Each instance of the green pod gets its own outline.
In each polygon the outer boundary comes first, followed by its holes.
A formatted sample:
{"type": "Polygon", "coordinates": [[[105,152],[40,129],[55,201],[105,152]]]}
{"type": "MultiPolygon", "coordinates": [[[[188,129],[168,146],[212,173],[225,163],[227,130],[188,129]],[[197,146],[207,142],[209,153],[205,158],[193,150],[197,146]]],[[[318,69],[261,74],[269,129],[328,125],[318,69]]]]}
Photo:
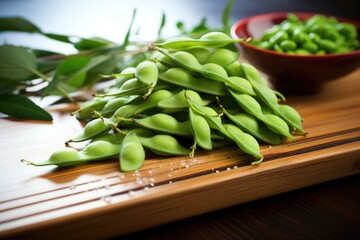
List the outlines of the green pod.
{"type": "Polygon", "coordinates": [[[189,121],[185,121],[181,122],[176,119],[170,115],[168,114],[162,113],[158,113],[144,118],[138,119],[134,118],[130,120],[127,121],[127,123],[131,123],[132,122],[141,127],[158,132],[166,133],[174,135],[184,136],[186,137],[190,137],[192,136],[189,124],[189,121]]]}
{"type": "Polygon", "coordinates": [[[205,118],[202,116],[198,114],[190,107],[189,110],[189,116],[191,131],[194,137],[194,140],[197,145],[204,149],[208,150],[212,150],[211,132],[210,127],[205,118]]]}
{"type": "Polygon", "coordinates": [[[103,117],[111,117],[116,111],[116,110],[125,105],[128,104],[138,97],[139,96],[133,95],[129,96],[125,96],[116,98],[109,100],[101,110],[100,113],[103,117]]]}
{"type": "Polygon", "coordinates": [[[80,142],[85,141],[98,136],[110,130],[112,125],[114,124],[110,119],[106,118],[97,118],[87,123],[84,128],[82,132],[75,137],[71,139],[70,139],[66,142],[80,142]]]}
{"type": "Polygon", "coordinates": [[[159,71],[155,63],[150,61],[143,61],[137,65],[135,75],[138,80],[144,84],[148,86],[155,86],[158,80],[159,71]]]}
{"type": "Polygon", "coordinates": [[[126,81],[135,77],[135,73],[136,69],[133,67],[128,67],[126,68],[120,72],[119,76],[116,77],[114,87],[120,88],[126,81]]]}
{"type": "Polygon", "coordinates": [[[157,106],[158,102],[162,100],[162,99],[166,99],[172,96],[173,95],[170,91],[163,89],[159,89],[161,90],[157,90],[151,95],[146,99],[144,99],[136,104],[128,104],[121,107],[116,111],[113,115],[114,118],[118,117],[122,117],[127,118],[141,113],[147,110],[153,109],[157,106]]]}
{"type": "Polygon", "coordinates": [[[246,94],[240,94],[236,93],[229,89],[230,94],[231,94],[238,104],[244,111],[260,120],[262,120],[262,116],[263,116],[261,107],[259,103],[257,102],[255,98],[246,94]]]}
{"type": "Polygon", "coordinates": [[[292,107],[288,105],[282,104],[278,106],[278,109],[281,114],[281,116],[283,116],[291,122],[294,123],[290,126],[293,126],[295,131],[298,131],[303,134],[306,134],[302,127],[302,119],[299,113],[292,107]]]}
{"type": "Polygon", "coordinates": [[[206,63],[208,58],[211,53],[211,52],[208,48],[200,47],[196,47],[188,50],[186,51],[193,55],[197,59],[200,64],[204,64],[206,63]]]}
{"type": "Polygon", "coordinates": [[[217,48],[219,49],[215,49],[207,58],[205,62],[206,63],[214,63],[219,65],[223,67],[227,66],[238,60],[240,55],[239,53],[225,48],[217,48]]]}
{"type": "Polygon", "coordinates": [[[94,98],[93,100],[85,102],[86,103],[81,104],[80,108],[77,110],[71,113],[71,115],[75,115],[77,119],[83,120],[86,119],[90,119],[94,117],[93,112],[102,110],[104,107],[108,102],[109,101],[111,101],[112,97],[109,98],[94,98]]]}
{"type": "Polygon", "coordinates": [[[242,130],[245,132],[250,134],[254,136],[260,140],[268,144],[271,144],[276,145],[281,143],[281,139],[279,135],[269,130],[269,129],[262,125],[260,123],[255,117],[246,113],[235,111],[228,111],[224,109],[223,110],[223,111],[228,118],[242,130]]]}
{"type": "Polygon", "coordinates": [[[196,58],[196,57],[191,54],[191,53],[183,51],[171,52],[161,49],[159,49],[159,51],[171,59],[171,61],[172,61],[179,66],[180,66],[193,71],[199,71],[197,70],[201,68],[201,65],[196,58]]]}
{"type": "Polygon", "coordinates": [[[226,135],[226,131],[224,130],[221,118],[221,114],[219,114],[212,108],[208,106],[202,106],[195,103],[192,103],[191,106],[192,110],[198,114],[204,117],[209,125],[211,129],[215,129],[224,134],[225,133],[226,135]]]}
{"type": "Polygon", "coordinates": [[[63,166],[69,166],[73,165],[82,164],[85,162],[82,155],[76,150],[72,148],[64,147],[64,148],[54,151],[47,160],[40,162],[33,162],[23,159],[21,161],[31,165],[38,166],[46,166],[50,165],[63,166]]]}
{"type": "Polygon", "coordinates": [[[256,94],[254,91],[252,86],[249,81],[243,78],[235,76],[230,76],[227,81],[224,82],[226,86],[238,92],[246,94],[253,96],[256,96],[256,94]]]}
{"type": "Polygon", "coordinates": [[[291,134],[288,126],[286,122],[281,118],[276,115],[270,114],[264,114],[262,118],[262,120],[270,130],[276,133],[284,136],[289,138],[293,141],[295,140],[293,136],[291,134]]]}
{"type": "Polygon", "coordinates": [[[146,148],[159,155],[163,155],[167,156],[172,155],[189,155],[190,153],[190,149],[184,147],[178,142],[176,138],[170,135],[162,134],[157,134],[157,135],[149,137],[138,137],[142,145],[146,148]]]}
{"type": "Polygon", "coordinates": [[[228,94],[225,88],[221,83],[214,81],[209,81],[208,79],[197,77],[193,77],[189,71],[185,69],[176,67],[177,68],[170,68],[166,71],[160,74],[159,77],[162,80],[182,87],[187,89],[219,96],[224,96],[228,94]]]}
{"type": "Polygon", "coordinates": [[[253,81],[265,86],[268,86],[268,84],[266,80],[261,76],[259,72],[255,67],[250,64],[246,63],[241,63],[240,66],[241,66],[241,70],[245,78],[250,81],[253,81]]]}
{"type": "Polygon", "coordinates": [[[137,136],[134,132],[129,132],[125,137],[120,147],[119,159],[120,165],[120,170],[126,172],[133,171],[140,168],[143,164],[145,160],[145,152],[143,146],[142,146],[140,141],[137,136]]]}
{"type": "Polygon", "coordinates": [[[84,155],[84,159],[87,161],[92,160],[96,160],[105,159],[119,154],[120,148],[119,149],[120,144],[119,143],[115,144],[105,140],[98,140],[93,142],[92,142],[85,147],[80,153],[84,155]]]}
{"type": "Polygon", "coordinates": [[[248,65],[244,65],[243,69],[246,75],[249,76],[248,78],[253,87],[256,94],[266,105],[268,107],[277,115],[284,119],[287,124],[298,130],[303,132],[301,125],[300,126],[296,120],[295,122],[290,118],[289,118],[281,112],[278,108],[279,108],[278,99],[276,93],[271,89],[261,84],[259,84],[256,80],[255,82],[251,76],[251,74],[255,71],[251,71],[254,70],[248,65]]]}
{"type": "Polygon", "coordinates": [[[92,140],[91,142],[102,141],[106,141],[115,144],[121,144],[124,138],[124,135],[119,133],[105,133],[100,136],[93,139],[92,140]]]}
{"type": "Polygon", "coordinates": [[[82,151],[78,151],[72,148],[67,147],[54,151],[46,161],[36,163],[25,160],[21,161],[36,166],[45,166],[49,165],[64,166],[69,166],[83,164],[87,162],[94,161],[105,160],[115,156],[119,154],[119,144],[115,144],[104,140],[98,140],[87,145],[82,151]]]}
{"type": "Polygon", "coordinates": [[[226,71],[228,75],[228,76],[232,76],[245,77],[242,74],[240,63],[239,61],[236,61],[231,64],[224,67],[224,68],[226,71]]]}
{"type": "Polygon", "coordinates": [[[137,78],[134,78],[127,80],[120,88],[119,90],[115,92],[111,92],[104,94],[95,94],[95,96],[100,97],[114,96],[116,97],[132,95],[140,95],[146,93],[148,86],[139,81],[137,78]]]}
{"type": "Polygon", "coordinates": [[[192,90],[182,90],[170,97],[159,101],[156,105],[160,108],[167,109],[183,109],[188,107],[188,102],[189,98],[192,102],[195,102],[199,104],[204,105],[208,104],[209,103],[202,99],[200,95],[196,92],[192,90]]]}
{"type": "Polygon", "coordinates": [[[226,34],[222,32],[210,32],[205,34],[198,39],[195,39],[187,37],[172,38],[162,43],[154,44],[155,46],[164,48],[170,50],[186,50],[194,48],[202,47],[209,48],[218,48],[223,47],[231,43],[240,42],[245,40],[241,39],[233,39],[229,36],[226,34]]]}
{"type": "Polygon", "coordinates": [[[228,76],[226,70],[221,66],[217,64],[213,63],[208,63],[201,66],[198,71],[205,77],[216,81],[223,82],[227,80],[228,78],[228,76]]]}
{"type": "Polygon", "coordinates": [[[245,133],[239,128],[236,126],[232,124],[225,124],[224,126],[226,130],[231,138],[237,145],[240,149],[246,153],[251,155],[258,159],[257,161],[253,162],[253,164],[259,164],[263,159],[263,157],[260,151],[260,147],[258,143],[254,137],[249,134],[245,133]]]}

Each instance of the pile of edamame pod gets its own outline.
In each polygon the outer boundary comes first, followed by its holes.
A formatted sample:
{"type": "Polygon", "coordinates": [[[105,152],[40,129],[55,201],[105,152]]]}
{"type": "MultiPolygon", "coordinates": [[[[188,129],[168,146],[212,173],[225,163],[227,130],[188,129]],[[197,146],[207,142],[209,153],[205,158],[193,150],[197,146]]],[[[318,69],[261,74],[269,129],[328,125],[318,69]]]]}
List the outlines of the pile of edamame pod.
{"type": "Polygon", "coordinates": [[[298,54],[318,54],[341,53],[351,52],[360,48],[356,26],[350,23],[344,22],[340,22],[334,17],[328,17],[321,14],[317,14],[306,20],[301,20],[294,14],[290,13],[284,21],[266,30],[260,39],[254,39],[250,42],[259,47],[283,53],[298,54]]]}
{"type": "Polygon", "coordinates": [[[238,62],[239,54],[228,47],[235,42],[244,40],[235,40],[221,32],[210,32],[198,39],[184,38],[173,38],[161,43],[152,44],[149,49],[147,58],[134,67],[125,68],[121,73],[103,76],[107,78],[114,78],[114,84],[104,93],[96,93],[93,99],[84,103],[75,113],[78,119],[87,121],[82,132],[67,141],[68,145],[78,142],[90,141],[81,151],[67,146],[55,152],[45,161],[37,163],[22,160],[30,164],[38,166],[51,165],[66,166],[107,159],[118,156],[121,171],[134,171],[142,166],[146,157],[144,152],[149,151],[159,155],[166,156],[182,155],[194,157],[196,149],[210,150],[232,144],[253,157],[252,164],[260,164],[263,160],[259,144],[279,144],[288,139],[294,140],[293,134],[305,134],[302,125],[302,118],[294,108],[284,103],[284,95],[271,89],[253,65],[238,62]]]}

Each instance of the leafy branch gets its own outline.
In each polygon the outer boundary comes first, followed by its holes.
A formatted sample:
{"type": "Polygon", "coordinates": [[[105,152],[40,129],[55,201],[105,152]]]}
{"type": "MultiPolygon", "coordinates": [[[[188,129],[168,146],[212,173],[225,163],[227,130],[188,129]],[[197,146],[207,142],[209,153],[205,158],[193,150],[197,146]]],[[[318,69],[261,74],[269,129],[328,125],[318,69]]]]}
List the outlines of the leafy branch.
{"type": "MultiPolygon", "coordinates": [[[[0,46],[0,112],[15,118],[52,121],[51,115],[28,98],[30,95],[43,97],[50,96],[58,96],[69,101],[74,101],[73,94],[86,88],[92,88],[101,81],[107,80],[101,78],[100,74],[104,75],[119,72],[127,67],[134,66],[145,58],[145,51],[148,43],[131,42],[133,23],[136,16],[136,8],[132,15],[131,23],[121,44],[98,37],[88,38],[43,32],[38,26],[25,19],[17,17],[0,18],[0,33],[9,31],[36,34],[42,35],[52,40],[70,44],[78,51],[74,54],[67,54],[21,46],[5,45],[0,46]],[[35,91],[32,86],[37,86],[35,91]]],[[[229,20],[234,1],[230,0],[223,10],[222,19],[222,29],[215,29],[207,26],[206,18],[202,18],[199,24],[187,30],[183,22],[178,22],[176,26],[181,35],[195,37],[214,30],[221,31],[228,33],[231,25],[229,20]]],[[[161,22],[157,34],[159,42],[166,23],[166,15],[162,14],[161,22]]]]}

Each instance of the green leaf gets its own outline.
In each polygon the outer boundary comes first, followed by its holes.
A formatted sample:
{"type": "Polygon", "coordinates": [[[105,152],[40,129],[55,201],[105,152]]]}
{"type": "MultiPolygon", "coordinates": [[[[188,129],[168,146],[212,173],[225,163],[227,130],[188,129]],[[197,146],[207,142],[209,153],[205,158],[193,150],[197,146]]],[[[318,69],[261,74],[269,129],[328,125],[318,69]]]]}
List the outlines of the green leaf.
{"type": "Polygon", "coordinates": [[[78,50],[89,50],[97,48],[106,46],[112,44],[112,42],[102,38],[96,37],[92,38],[83,38],[79,41],[74,44],[74,47],[78,50]]]}
{"type": "Polygon", "coordinates": [[[41,33],[45,36],[51,39],[66,43],[70,43],[73,44],[73,41],[71,41],[71,37],[66,35],[57,34],[49,33],[41,33]]]}
{"type": "Polygon", "coordinates": [[[230,18],[234,3],[234,0],[229,0],[228,4],[227,4],[223,10],[222,17],[222,22],[224,31],[227,32],[230,28],[230,18]]]}
{"type": "Polygon", "coordinates": [[[136,13],[136,9],[133,10],[132,18],[130,24],[130,25],[126,34],[122,45],[120,49],[122,50],[126,49],[127,45],[128,47],[129,41],[129,40],[131,32],[132,27],[135,19],[136,13]]]}
{"type": "Polygon", "coordinates": [[[0,95],[0,112],[19,119],[40,120],[51,121],[53,120],[52,116],[47,112],[29,99],[21,95],[5,94],[0,95]]]}
{"type": "Polygon", "coordinates": [[[19,17],[10,17],[6,18],[0,18],[0,31],[9,31],[28,32],[30,33],[35,32],[41,32],[41,30],[36,26],[32,23],[27,20],[24,19],[19,17]]]}
{"type": "Polygon", "coordinates": [[[209,28],[207,26],[207,19],[204,17],[203,17],[200,22],[199,24],[194,27],[193,28],[191,31],[191,33],[193,33],[205,31],[209,30],[209,28]]]}
{"type": "Polygon", "coordinates": [[[86,56],[73,56],[68,58],[61,61],[61,62],[56,69],[56,73],[55,78],[62,82],[65,82],[70,85],[76,87],[80,87],[82,84],[86,76],[86,72],[82,71],[82,70],[91,60],[91,58],[86,56]]]}
{"type": "Polygon", "coordinates": [[[64,54],[52,51],[40,49],[32,49],[32,50],[36,56],[37,58],[52,57],[60,58],[61,57],[65,57],[65,55],[64,54]]]}
{"type": "Polygon", "coordinates": [[[162,13],[162,17],[159,29],[158,30],[158,38],[160,38],[161,34],[166,22],[166,17],[165,13],[162,13]]]}
{"type": "Polygon", "coordinates": [[[4,45],[0,47],[0,79],[11,81],[17,81],[17,82],[31,79],[36,72],[37,65],[36,58],[35,54],[28,49],[23,47],[19,47],[10,45],[4,45]]]}

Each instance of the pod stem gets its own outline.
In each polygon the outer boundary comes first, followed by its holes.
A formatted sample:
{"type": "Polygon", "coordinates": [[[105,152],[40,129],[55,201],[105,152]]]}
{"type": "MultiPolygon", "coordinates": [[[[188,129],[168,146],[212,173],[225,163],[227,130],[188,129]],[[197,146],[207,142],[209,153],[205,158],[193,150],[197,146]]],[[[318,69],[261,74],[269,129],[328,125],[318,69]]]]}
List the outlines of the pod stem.
{"type": "Polygon", "coordinates": [[[29,161],[25,159],[21,159],[22,164],[23,163],[26,163],[28,165],[35,165],[33,166],[37,165],[33,162],[29,161]]]}
{"type": "Polygon", "coordinates": [[[251,162],[251,165],[256,165],[256,166],[260,165],[261,161],[262,163],[264,158],[263,155],[260,159],[255,161],[251,162]]]}
{"type": "Polygon", "coordinates": [[[189,154],[189,157],[193,158],[195,155],[195,150],[197,149],[197,145],[195,141],[194,144],[190,147],[191,151],[189,154]]]}
{"type": "Polygon", "coordinates": [[[114,74],[110,74],[106,75],[102,74],[99,74],[99,77],[107,79],[111,79],[124,76],[125,77],[133,77],[136,75],[132,73],[116,73],[114,74]]]}

